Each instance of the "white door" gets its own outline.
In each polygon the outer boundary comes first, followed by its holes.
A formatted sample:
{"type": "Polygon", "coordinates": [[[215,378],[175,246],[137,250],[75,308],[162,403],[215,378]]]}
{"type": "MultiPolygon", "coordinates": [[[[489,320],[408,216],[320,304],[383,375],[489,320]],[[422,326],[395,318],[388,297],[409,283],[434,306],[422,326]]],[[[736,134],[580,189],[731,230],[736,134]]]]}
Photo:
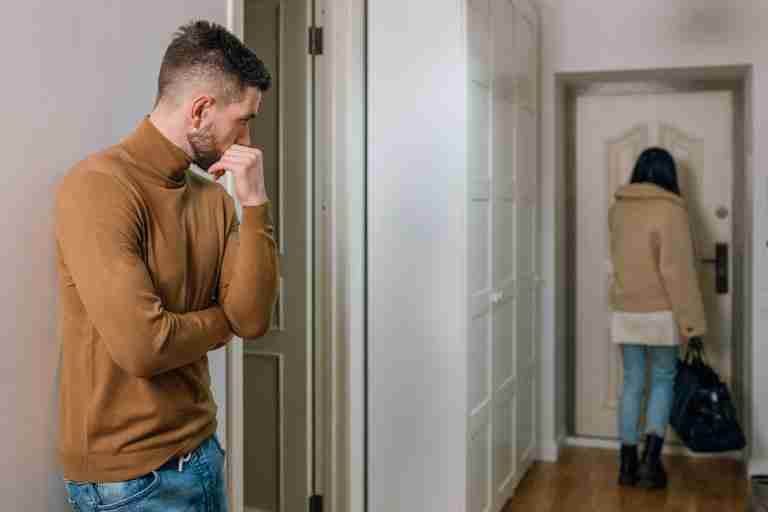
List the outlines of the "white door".
{"type": "Polygon", "coordinates": [[[705,340],[708,356],[726,381],[731,381],[731,292],[717,293],[714,266],[701,260],[715,258],[715,243],[731,244],[732,223],[733,137],[733,98],[730,92],[702,92],[612,96],[584,96],[577,99],[576,126],[576,304],[576,433],[581,436],[616,438],[618,434],[617,410],[622,382],[620,350],[610,340],[610,311],[608,296],[611,274],[607,225],[607,213],[616,189],[628,181],[637,156],[647,146],[660,146],[671,152],[677,164],[681,189],[688,205],[710,332],[705,340]]]}
{"type": "Polygon", "coordinates": [[[245,41],[265,63],[273,76],[273,87],[264,96],[261,112],[252,124],[252,142],[264,150],[266,186],[271,202],[280,256],[281,288],[271,331],[263,338],[243,342],[242,377],[242,417],[232,416],[242,429],[242,446],[234,445],[230,453],[233,457],[242,454],[242,496],[246,512],[289,512],[306,510],[312,491],[312,362],[313,352],[312,333],[311,234],[309,215],[312,210],[311,184],[310,57],[308,53],[307,36],[311,10],[308,0],[247,0],[244,13],[245,41]]]}
{"type": "Polygon", "coordinates": [[[468,370],[469,374],[468,463],[468,511],[475,512],[501,510],[532,462],[535,444],[535,383],[537,379],[538,289],[536,254],[538,243],[537,82],[537,18],[528,3],[508,0],[469,0],[467,12],[469,73],[468,169],[470,173],[469,212],[469,303],[470,317],[468,370]]]}

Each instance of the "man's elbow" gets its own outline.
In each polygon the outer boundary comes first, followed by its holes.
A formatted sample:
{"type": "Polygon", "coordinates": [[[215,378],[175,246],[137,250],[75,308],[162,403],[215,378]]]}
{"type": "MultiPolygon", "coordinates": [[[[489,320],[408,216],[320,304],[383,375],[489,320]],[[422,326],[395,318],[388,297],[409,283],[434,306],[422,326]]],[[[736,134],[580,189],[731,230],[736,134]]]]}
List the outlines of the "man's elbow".
{"type": "Polygon", "coordinates": [[[275,301],[275,297],[270,300],[262,302],[246,304],[223,304],[224,313],[229,321],[232,332],[241,339],[251,339],[261,337],[268,333],[272,325],[272,317],[275,301]]]}
{"type": "Polygon", "coordinates": [[[252,319],[244,319],[241,321],[230,321],[233,332],[242,339],[249,339],[260,338],[269,332],[271,324],[271,319],[268,315],[266,318],[252,319]]]}

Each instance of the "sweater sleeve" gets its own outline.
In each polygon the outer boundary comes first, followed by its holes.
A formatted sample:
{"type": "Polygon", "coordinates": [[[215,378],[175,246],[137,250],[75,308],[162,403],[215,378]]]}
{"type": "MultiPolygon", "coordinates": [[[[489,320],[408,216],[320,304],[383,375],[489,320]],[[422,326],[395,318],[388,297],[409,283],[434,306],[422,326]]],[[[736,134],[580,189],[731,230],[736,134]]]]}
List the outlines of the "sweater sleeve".
{"type": "Polygon", "coordinates": [[[663,283],[669,298],[682,335],[687,338],[706,335],[707,327],[705,311],[695,263],[693,246],[687,212],[683,209],[675,208],[665,224],[660,231],[660,271],[663,283]]]}
{"type": "Polygon", "coordinates": [[[273,228],[268,203],[263,205],[243,208],[242,223],[238,222],[233,212],[222,268],[220,290],[221,303],[234,333],[243,339],[260,337],[269,330],[272,313],[278,290],[278,261],[273,233],[273,228]]]}
{"type": "Polygon", "coordinates": [[[200,360],[210,350],[226,341],[231,335],[230,326],[220,306],[198,311],[179,314],[166,310],[154,286],[150,273],[142,256],[141,242],[141,216],[136,199],[116,178],[99,172],[77,172],[66,178],[58,193],[56,207],[56,235],[60,253],[89,318],[105,344],[114,362],[132,376],[148,378],[200,360]]]}

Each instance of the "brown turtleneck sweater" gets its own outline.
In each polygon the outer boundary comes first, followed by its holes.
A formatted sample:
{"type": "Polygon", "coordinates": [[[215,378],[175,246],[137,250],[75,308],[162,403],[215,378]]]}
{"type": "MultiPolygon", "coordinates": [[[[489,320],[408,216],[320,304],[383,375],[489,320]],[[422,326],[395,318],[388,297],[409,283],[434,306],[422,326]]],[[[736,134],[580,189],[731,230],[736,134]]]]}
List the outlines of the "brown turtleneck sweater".
{"type": "Polygon", "coordinates": [[[267,330],[277,287],[277,260],[267,205],[243,208],[242,225],[238,222],[233,201],[221,186],[189,172],[190,159],[145,119],[135,132],[121,143],[78,163],[64,179],[56,199],[56,231],[60,288],[59,318],[62,341],[59,450],[65,478],[77,481],[121,481],[147,474],[171,458],[193,450],[216,430],[216,408],[210,388],[207,352],[228,342],[234,334],[244,338],[258,337],[267,330]]]}

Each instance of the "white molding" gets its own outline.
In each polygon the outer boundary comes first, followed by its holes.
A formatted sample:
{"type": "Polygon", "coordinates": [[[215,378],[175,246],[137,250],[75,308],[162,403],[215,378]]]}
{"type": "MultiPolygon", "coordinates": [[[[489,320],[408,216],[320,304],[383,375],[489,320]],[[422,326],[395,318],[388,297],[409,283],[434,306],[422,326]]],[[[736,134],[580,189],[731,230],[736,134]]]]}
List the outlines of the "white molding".
{"type": "Polygon", "coordinates": [[[750,477],[757,475],[764,475],[768,474],[768,459],[758,459],[754,457],[751,457],[746,464],[747,468],[747,476],[750,477]]]}
{"type": "MultiPolygon", "coordinates": [[[[224,421],[227,434],[225,444],[227,452],[227,479],[229,504],[233,511],[238,512],[242,511],[244,506],[244,484],[243,480],[244,466],[244,454],[242,449],[244,442],[244,431],[242,421],[234,421],[234,418],[244,418],[243,393],[243,341],[237,337],[225,346],[227,359],[226,414],[224,421]]],[[[244,0],[227,0],[227,28],[241,40],[244,35],[244,0]]],[[[234,198],[238,215],[241,215],[241,207],[235,196],[234,179],[230,172],[224,176],[223,185],[230,195],[234,198]]]]}
{"type": "Polygon", "coordinates": [[[565,436],[561,436],[557,439],[553,439],[541,442],[539,444],[536,456],[536,460],[546,462],[556,463],[559,459],[560,453],[565,443],[565,436]]]}
{"type": "MultiPolygon", "coordinates": [[[[665,444],[662,453],[666,455],[682,455],[692,458],[702,458],[739,460],[743,460],[743,451],[735,451],[720,453],[699,453],[693,452],[681,445],[673,444],[665,444]]],[[[607,439],[570,436],[565,439],[565,445],[571,447],[579,447],[605,449],[618,451],[621,445],[620,441],[607,439]]],[[[768,463],[765,468],[768,469],[768,463]]]]}
{"type": "Polygon", "coordinates": [[[365,107],[364,103],[365,69],[365,0],[314,0],[316,22],[325,28],[324,54],[318,58],[317,89],[316,145],[319,149],[316,165],[325,171],[323,181],[317,181],[318,203],[327,207],[323,218],[326,237],[324,282],[328,293],[321,293],[327,308],[328,322],[322,329],[328,337],[327,350],[328,387],[326,449],[329,460],[322,485],[327,509],[341,512],[364,512],[365,460],[364,431],[365,427],[364,391],[365,379],[364,341],[365,247],[365,196],[363,172],[366,168],[365,153],[365,107]]]}

